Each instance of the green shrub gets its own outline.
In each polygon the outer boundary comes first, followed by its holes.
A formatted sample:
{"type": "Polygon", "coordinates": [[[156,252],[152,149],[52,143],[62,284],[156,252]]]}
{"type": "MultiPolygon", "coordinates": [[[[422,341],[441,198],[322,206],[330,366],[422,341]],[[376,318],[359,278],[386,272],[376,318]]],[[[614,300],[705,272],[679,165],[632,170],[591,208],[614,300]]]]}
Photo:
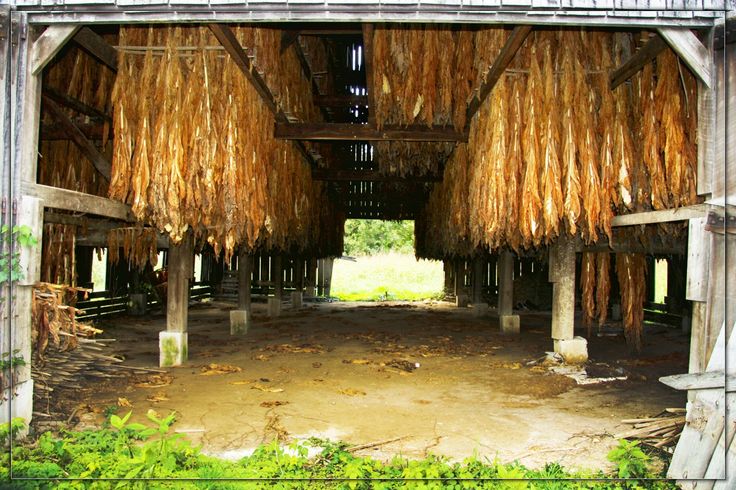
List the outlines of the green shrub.
{"type": "MultiPolygon", "coordinates": [[[[647,465],[649,459],[636,444],[623,441],[608,456],[618,467],[616,473],[570,471],[557,463],[549,463],[541,469],[531,470],[518,463],[504,464],[498,461],[480,460],[476,455],[457,464],[433,455],[421,460],[411,460],[398,456],[387,462],[355,456],[345,443],[314,439],[284,447],[275,442],[258,447],[252,455],[234,462],[203,455],[179,434],[171,434],[170,429],[175,420],[175,412],[163,418],[149,411],[147,424],[129,422],[131,414],[110,416],[109,427],[96,430],[62,432],[58,437],[45,433],[33,443],[25,443],[13,448],[13,477],[35,479],[9,481],[9,457],[7,452],[0,457],[0,487],[39,489],[51,488],[68,489],[160,488],[193,489],[279,488],[284,489],[332,488],[349,489],[469,489],[478,488],[517,489],[592,489],[637,488],[640,484],[648,488],[676,488],[673,482],[662,480],[647,480],[646,485],[636,480],[616,480],[625,477],[641,479],[653,477],[647,465]],[[309,446],[323,448],[317,456],[308,459],[309,446]],[[173,478],[178,480],[131,481],[126,479],[143,478],[173,478]],[[267,479],[259,482],[235,481],[246,478],[267,479]],[[105,481],[93,480],[98,478],[117,479],[105,481]]],[[[5,424],[6,438],[12,433],[11,425],[5,424]]]]}

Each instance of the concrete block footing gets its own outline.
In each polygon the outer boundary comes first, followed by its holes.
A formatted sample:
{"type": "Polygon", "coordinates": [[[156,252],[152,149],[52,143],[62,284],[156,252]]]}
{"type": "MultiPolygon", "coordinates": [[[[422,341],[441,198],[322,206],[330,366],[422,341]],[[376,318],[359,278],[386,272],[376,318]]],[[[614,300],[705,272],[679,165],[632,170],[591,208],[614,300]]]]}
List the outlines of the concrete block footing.
{"type": "Polygon", "coordinates": [[[248,332],[251,322],[251,315],[249,311],[245,310],[231,310],[230,313],[230,335],[244,335],[248,332]]]}
{"type": "Polygon", "coordinates": [[[561,355],[567,364],[581,364],[587,362],[588,358],[587,341],[584,337],[577,336],[572,339],[554,339],[554,352],[561,355]]]}
{"type": "Polygon", "coordinates": [[[520,317],[517,315],[500,315],[499,318],[499,323],[501,334],[516,335],[520,333],[520,317]]]}
{"type": "Polygon", "coordinates": [[[159,334],[159,342],[160,358],[159,363],[160,367],[169,367],[182,365],[188,358],[188,336],[187,332],[177,332],[161,331],[159,334]]]}
{"type": "Polygon", "coordinates": [[[461,308],[467,307],[467,306],[469,302],[468,296],[463,294],[457,294],[456,297],[456,307],[461,308]]]}
{"type": "Polygon", "coordinates": [[[276,317],[280,316],[281,310],[281,302],[280,298],[274,297],[270,297],[267,299],[268,311],[268,317],[276,317]]]}
{"type": "Polygon", "coordinates": [[[302,307],[303,305],[303,293],[300,291],[295,291],[291,293],[291,300],[292,308],[294,309],[298,309],[302,307]]]}
{"type": "Polygon", "coordinates": [[[489,307],[487,303],[473,303],[472,306],[473,316],[478,317],[483,317],[487,315],[489,310],[489,307]]]}
{"type": "Polygon", "coordinates": [[[316,297],[316,287],[312,286],[308,286],[304,288],[303,298],[312,298],[316,297]]]}

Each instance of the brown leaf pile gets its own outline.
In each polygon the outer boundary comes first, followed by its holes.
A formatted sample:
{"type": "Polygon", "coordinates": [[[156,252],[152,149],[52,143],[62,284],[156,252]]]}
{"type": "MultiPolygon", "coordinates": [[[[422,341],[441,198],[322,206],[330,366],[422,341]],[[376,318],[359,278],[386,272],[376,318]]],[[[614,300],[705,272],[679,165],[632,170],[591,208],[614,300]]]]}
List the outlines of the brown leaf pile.
{"type": "MultiPolygon", "coordinates": [[[[696,83],[690,71],[678,65],[676,56],[668,49],[660,55],[655,63],[612,92],[608,75],[636,48],[632,34],[579,30],[533,31],[470,124],[469,143],[458,145],[445,167],[443,183],[436,185],[417,226],[418,256],[430,258],[469,254],[478,247],[493,249],[508,247],[518,251],[551,243],[562,233],[581,236],[588,243],[612,236],[611,221],[615,214],[695,204],[696,122],[696,83]]],[[[500,51],[508,34],[501,29],[480,30],[489,61],[500,51]]],[[[659,233],[675,232],[672,228],[659,227],[659,233]]]]}
{"type": "Polygon", "coordinates": [[[34,351],[37,360],[42,360],[50,341],[59,351],[68,351],[76,348],[80,337],[90,337],[101,331],[76,320],[76,315],[82,311],[75,308],[78,293],[82,292],[86,295],[90,290],[75,287],[39,282],[34,287],[33,292],[32,315],[32,341],[35,347],[34,351]]]}

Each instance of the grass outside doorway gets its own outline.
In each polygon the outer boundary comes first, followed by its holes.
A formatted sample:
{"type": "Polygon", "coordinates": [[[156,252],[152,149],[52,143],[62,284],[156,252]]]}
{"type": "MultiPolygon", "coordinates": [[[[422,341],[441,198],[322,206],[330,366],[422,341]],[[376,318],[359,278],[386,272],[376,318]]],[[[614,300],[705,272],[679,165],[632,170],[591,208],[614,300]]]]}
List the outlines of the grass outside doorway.
{"type": "Polygon", "coordinates": [[[443,264],[438,261],[417,260],[413,255],[389,252],[380,254],[335,260],[333,272],[331,295],[343,301],[392,301],[396,300],[415,301],[441,298],[443,286],[443,264]]]}

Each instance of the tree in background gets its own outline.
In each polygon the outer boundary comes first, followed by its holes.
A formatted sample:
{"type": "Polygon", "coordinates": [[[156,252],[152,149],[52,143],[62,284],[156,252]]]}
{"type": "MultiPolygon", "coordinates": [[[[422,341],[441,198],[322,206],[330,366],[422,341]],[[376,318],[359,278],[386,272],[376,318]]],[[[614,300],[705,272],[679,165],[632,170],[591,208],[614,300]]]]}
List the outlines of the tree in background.
{"type": "Polygon", "coordinates": [[[409,220],[397,221],[363,220],[348,219],[345,223],[344,254],[350,256],[373,255],[392,251],[405,254],[413,253],[414,243],[414,222],[409,220]]]}

